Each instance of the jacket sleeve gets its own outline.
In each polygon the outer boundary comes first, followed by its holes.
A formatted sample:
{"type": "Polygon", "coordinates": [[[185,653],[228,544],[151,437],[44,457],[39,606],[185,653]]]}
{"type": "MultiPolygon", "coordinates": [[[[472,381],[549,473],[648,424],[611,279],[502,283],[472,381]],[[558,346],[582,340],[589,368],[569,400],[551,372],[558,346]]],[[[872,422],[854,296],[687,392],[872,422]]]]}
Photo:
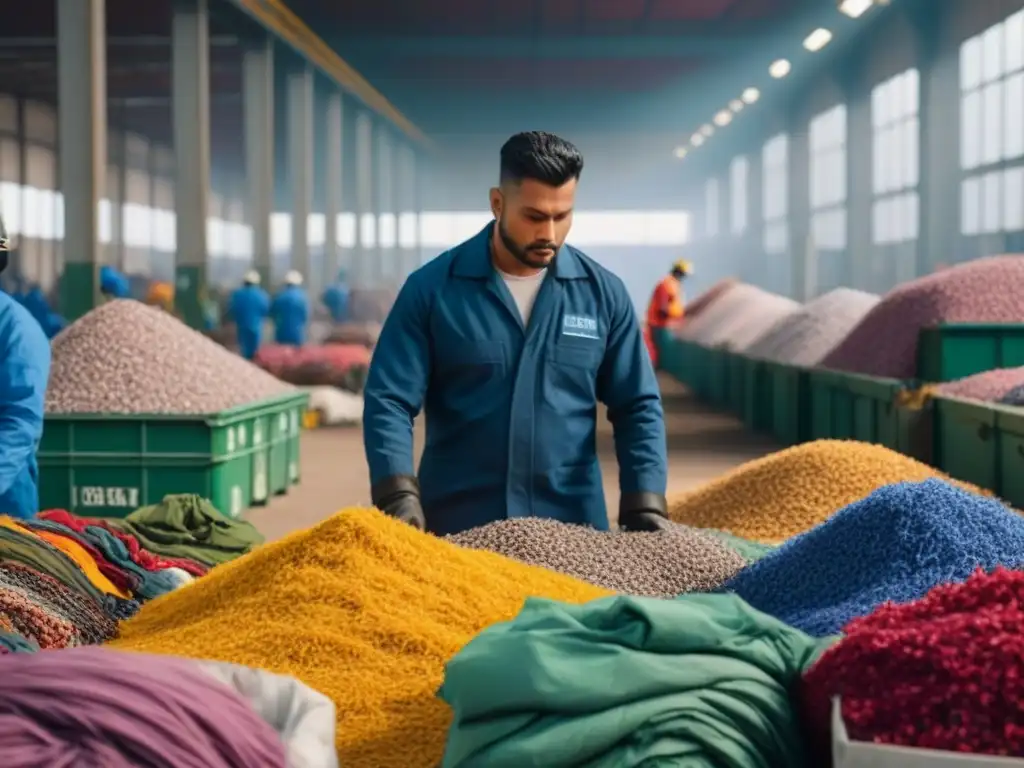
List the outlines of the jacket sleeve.
{"type": "Polygon", "coordinates": [[[619,468],[619,484],[621,493],[649,492],[664,495],[667,484],[667,455],[664,416],[658,383],[647,351],[633,306],[623,284],[616,277],[608,290],[610,312],[605,356],[598,372],[597,391],[599,399],[608,406],[608,417],[613,426],[615,447],[619,468]]]}
{"type": "Polygon", "coordinates": [[[428,333],[430,309],[429,292],[415,273],[407,279],[386,319],[373,355],[364,391],[363,436],[372,487],[391,476],[414,476],[413,437],[413,423],[422,406],[430,376],[431,346],[428,333]]]}
{"type": "Polygon", "coordinates": [[[0,365],[0,495],[8,492],[35,452],[42,434],[45,397],[50,365],[50,345],[40,327],[18,327],[3,351],[4,358],[0,365]]]}

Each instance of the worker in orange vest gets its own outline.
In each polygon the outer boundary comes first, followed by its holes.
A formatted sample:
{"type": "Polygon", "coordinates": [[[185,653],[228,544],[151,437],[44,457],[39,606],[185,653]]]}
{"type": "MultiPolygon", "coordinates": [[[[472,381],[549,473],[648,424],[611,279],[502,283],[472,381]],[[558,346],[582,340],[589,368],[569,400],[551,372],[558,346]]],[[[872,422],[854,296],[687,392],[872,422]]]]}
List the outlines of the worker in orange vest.
{"type": "Polygon", "coordinates": [[[680,324],[684,316],[684,304],[682,283],[693,271],[692,263],[682,259],[675,262],[670,273],[659,282],[654,291],[648,307],[646,340],[652,361],[657,368],[658,362],[658,351],[668,339],[672,328],[680,324]]]}

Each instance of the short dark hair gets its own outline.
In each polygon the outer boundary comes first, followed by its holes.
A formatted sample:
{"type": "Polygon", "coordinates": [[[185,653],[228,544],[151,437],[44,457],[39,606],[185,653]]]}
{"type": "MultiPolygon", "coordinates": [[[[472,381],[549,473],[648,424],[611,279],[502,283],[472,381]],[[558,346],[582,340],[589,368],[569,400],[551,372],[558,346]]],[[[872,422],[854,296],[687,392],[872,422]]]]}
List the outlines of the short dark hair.
{"type": "Polygon", "coordinates": [[[582,154],[573,144],[553,134],[540,131],[516,133],[504,143],[500,152],[500,182],[520,182],[526,179],[532,179],[557,188],[581,176],[584,163],[582,154]]]}

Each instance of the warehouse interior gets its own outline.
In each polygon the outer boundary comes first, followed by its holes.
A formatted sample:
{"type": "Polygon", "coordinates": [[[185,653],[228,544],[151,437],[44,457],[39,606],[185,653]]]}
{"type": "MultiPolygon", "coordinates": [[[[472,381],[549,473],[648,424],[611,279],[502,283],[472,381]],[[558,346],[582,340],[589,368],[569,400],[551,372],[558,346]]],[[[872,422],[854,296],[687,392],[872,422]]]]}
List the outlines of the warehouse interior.
{"type": "Polygon", "coordinates": [[[409,768],[706,766],[796,768],[1024,766],[1024,468],[1024,0],[376,0],[49,0],[0,8],[0,614],[0,766],[36,768],[73,764],[287,768],[409,768]],[[510,136],[535,130],[558,135],[583,154],[579,179],[500,178],[499,152],[510,136]],[[573,200],[558,216],[533,208],[535,223],[569,230],[540,267],[491,206],[511,185],[573,200]],[[515,280],[536,282],[523,305],[515,280]]]}

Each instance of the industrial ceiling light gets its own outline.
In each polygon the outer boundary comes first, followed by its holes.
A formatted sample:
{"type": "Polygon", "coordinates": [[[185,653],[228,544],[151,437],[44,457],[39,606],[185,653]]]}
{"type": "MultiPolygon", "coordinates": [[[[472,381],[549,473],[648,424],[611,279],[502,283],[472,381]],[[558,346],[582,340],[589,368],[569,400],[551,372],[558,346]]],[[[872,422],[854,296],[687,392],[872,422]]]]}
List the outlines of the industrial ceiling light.
{"type": "Polygon", "coordinates": [[[817,28],[807,36],[803,42],[803,46],[810,52],[817,52],[824,48],[832,39],[833,35],[831,31],[825,28],[817,28]]]}
{"type": "Polygon", "coordinates": [[[683,159],[687,156],[688,152],[687,148],[681,146],[675,148],[674,152],[674,156],[678,159],[683,159]]]}
{"type": "Polygon", "coordinates": [[[874,0],[840,0],[839,5],[839,11],[850,18],[857,19],[870,9],[874,3],[874,0]]]}
{"type": "Polygon", "coordinates": [[[786,59],[779,59],[771,63],[769,69],[769,73],[773,78],[778,79],[786,77],[791,72],[791,63],[786,59]]]}
{"type": "Polygon", "coordinates": [[[720,127],[725,127],[732,121],[733,115],[729,110],[722,110],[716,114],[714,118],[714,123],[720,127]]]}
{"type": "Polygon", "coordinates": [[[705,141],[705,137],[700,133],[695,133],[691,138],[691,144],[695,147],[700,147],[705,141]]]}
{"type": "Polygon", "coordinates": [[[734,113],[737,113],[743,109],[744,105],[743,100],[739,99],[735,99],[730,102],[729,107],[734,113]]]}
{"type": "Polygon", "coordinates": [[[749,87],[744,90],[741,96],[742,101],[748,105],[757,102],[760,96],[760,93],[758,89],[753,87],[749,87]]]}
{"type": "Polygon", "coordinates": [[[713,135],[715,128],[710,124],[706,124],[700,127],[699,131],[705,138],[709,138],[713,135]]]}

